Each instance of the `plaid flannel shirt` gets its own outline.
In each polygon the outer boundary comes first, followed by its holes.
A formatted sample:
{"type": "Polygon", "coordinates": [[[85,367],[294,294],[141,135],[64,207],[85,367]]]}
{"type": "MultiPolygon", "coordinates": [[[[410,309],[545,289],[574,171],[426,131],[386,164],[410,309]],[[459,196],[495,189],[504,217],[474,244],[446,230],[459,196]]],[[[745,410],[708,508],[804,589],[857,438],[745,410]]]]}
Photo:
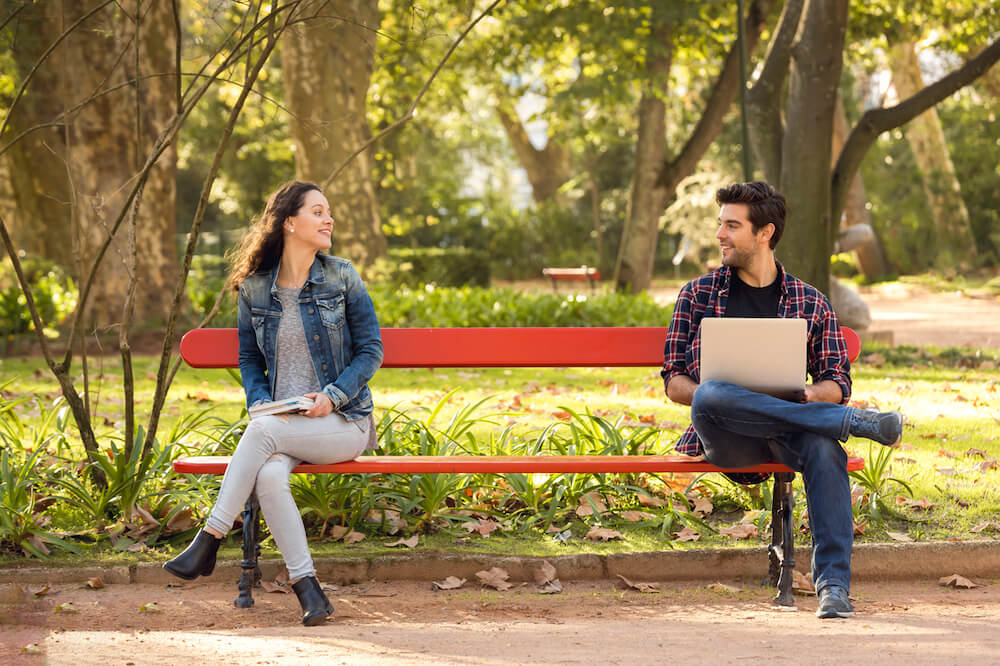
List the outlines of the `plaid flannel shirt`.
{"type": "MultiPolygon", "coordinates": [[[[778,316],[784,318],[802,318],[807,320],[807,370],[814,383],[829,379],[835,381],[841,388],[843,395],[842,404],[846,404],[851,394],[850,363],[848,359],[846,344],[837,319],[829,302],[821,292],[785,272],[777,261],[778,277],[782,283],[778,306],[778,316]]],[[[729,294],[731,270],[727,265],[686,284],[679,293],[674,309],[665,344],[663,368],[661,372],[665,387],[674,376],[681,374],[689,376],[696,382],[700,382],[700,323],[703,317],[723,317],[726,310],[729,294]]],[[[689,426],[674,447],[681,454],[696,456],[704,452],[693,426],[689,426]]],[[[731,474],[731,478],[742,483],[758,483],[768,478],[768,474],[731,474]]]]}

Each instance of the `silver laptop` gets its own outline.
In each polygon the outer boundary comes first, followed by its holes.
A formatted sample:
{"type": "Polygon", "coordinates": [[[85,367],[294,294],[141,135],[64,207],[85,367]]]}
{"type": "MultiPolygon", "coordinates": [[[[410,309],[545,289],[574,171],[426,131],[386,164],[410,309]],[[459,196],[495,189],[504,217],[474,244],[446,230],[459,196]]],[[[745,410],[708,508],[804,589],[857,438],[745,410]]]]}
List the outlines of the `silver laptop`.
{"type": "Polygon", "coordinates": [[[738,384],[754,391],[796,401],[805,387],[807,373],[806,368],[807,329],[806,320],[798,318],[735,318],[703,318],[701,322],[700,373],[701,381],[716,380],[738,384]]]}

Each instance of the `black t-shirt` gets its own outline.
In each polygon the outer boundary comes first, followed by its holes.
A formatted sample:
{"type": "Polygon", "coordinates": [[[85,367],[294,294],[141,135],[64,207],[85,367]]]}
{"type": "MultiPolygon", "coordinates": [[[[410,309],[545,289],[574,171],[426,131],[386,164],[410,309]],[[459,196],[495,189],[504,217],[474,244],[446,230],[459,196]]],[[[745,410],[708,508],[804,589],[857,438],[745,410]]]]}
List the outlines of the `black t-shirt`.
{"type": "Polygon", "coordinates": [[[778,305],[781,293],[781,283],[778,277],[770,284],[764,287],[754,287],[747,284],[739,278],[736,270],[731,270],[730,289],[726,308],[725,317],[740,317],[773,318],[777,317],[778,305]]]}

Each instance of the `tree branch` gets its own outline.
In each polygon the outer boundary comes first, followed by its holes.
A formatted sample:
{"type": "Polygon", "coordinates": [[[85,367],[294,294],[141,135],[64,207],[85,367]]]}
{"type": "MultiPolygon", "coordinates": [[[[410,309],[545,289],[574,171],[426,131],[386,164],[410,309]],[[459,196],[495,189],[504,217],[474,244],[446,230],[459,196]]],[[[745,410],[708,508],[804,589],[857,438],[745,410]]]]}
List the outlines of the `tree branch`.
{"type": "Polygon", "coordinates": [[[746,103],[752,147],[758,162],[763,168],[766,180],[775,184],[780,182],[781,161],[783,133],[781,92],[788,74],[792,46],[800,23],[805,0],[788,0],[782,11],[778,26],[772,35],[759,78],[747,93],[746,103]]]}
{"type": "MultiPolygon", "coordinates": [[[[705,109],[692,133],[678,155],[672,160],[663,164],[657,179],[657,188],[664,191],[666,198],[672,194],[681,180],[696,169],[698,162],[721,131],[725,117],[739,88],[739,44],[734,42],[726,56],[723,66],[705,104],[705,109]]],[[[745,21],[748,53],[754,50],[772,4],[772,0],[754,0],[750,6],[745,21]]]]}
{"type": "Polygon", "coordinates": [[[353,159],[379,140],[402,125],[413,117],[414,113],[422,98],[428,90],[438,74],[457,48],[474,27],[504,0],[495,0],[471,22],[453,43],[416,96],[408,110],[403,116],[372,137],[345,159],[343,163],[334,170],[320,185],[325,190],[330,184],[350,163],[353,159]]]}
{"type": "Polygon", "coordinates": [[[864,156],[881,133],[905,124],[959,89],[971,83],[981,76],[1000,59],[1000,38],[991,44],[978,55],[954,71],[922,89],[907,99],[892,107],[872,109],[866,111],[848,136],[837,160],[832,176],[831,203],[831,220],[839,220],[843,211],[851,180],[858,169],[864,156]]]}

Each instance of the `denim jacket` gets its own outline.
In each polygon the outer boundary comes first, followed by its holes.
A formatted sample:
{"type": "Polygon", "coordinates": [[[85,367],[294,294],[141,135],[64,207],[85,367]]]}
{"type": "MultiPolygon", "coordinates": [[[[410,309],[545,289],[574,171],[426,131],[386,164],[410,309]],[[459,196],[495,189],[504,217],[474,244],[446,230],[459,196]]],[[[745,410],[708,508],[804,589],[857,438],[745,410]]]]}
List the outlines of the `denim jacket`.
{"type": "MultiPolygon", "coordinates": [[[[373,399],[367,383],[382,363],[383,347],[378,323],[372,301],[358,273],[348,260],[317,253],[299,297],[300,313],[312,362],[323,393],[331,399],[334,409],[350,420],[358,420],[373,413],[373,399]]],[[[238,320],[239,364],[248,407],[272,399],[275,379],[277,330],[282,311],[276,292],[277,265],[272,271],[250,275],[239,287],[238,320]]]]}

